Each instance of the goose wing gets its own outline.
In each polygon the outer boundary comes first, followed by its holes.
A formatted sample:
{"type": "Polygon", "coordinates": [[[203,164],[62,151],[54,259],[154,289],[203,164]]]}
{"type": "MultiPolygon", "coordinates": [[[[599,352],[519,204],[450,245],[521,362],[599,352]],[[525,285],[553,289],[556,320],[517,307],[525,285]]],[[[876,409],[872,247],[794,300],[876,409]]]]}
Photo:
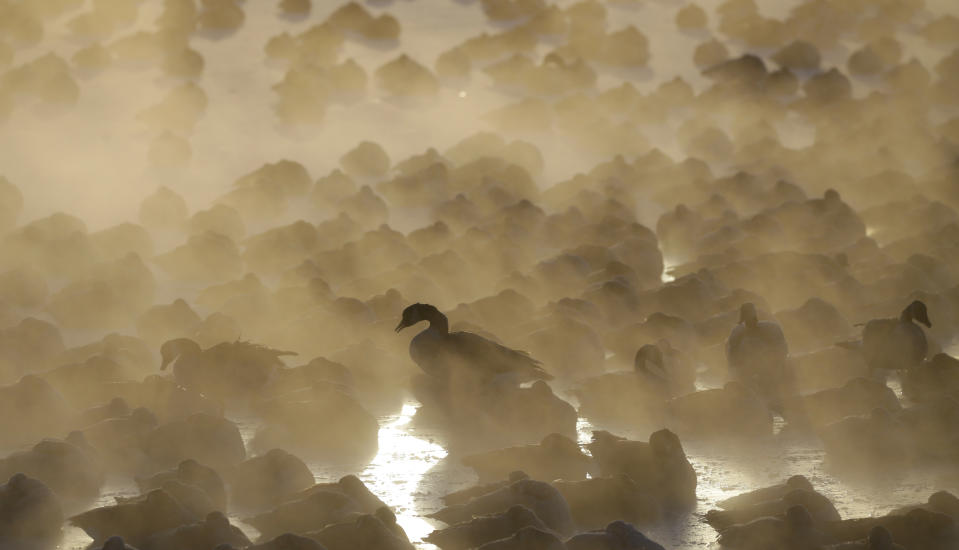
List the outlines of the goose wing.
{"type": "Polygon", "coordinates": [[[448,335],[448,343],[459,356],[468,364],[479,368],[491,374],[517,373],[525,375],[533,379],[551,380],[553,377],[541,367],[541,363],[525,352],[512,349],[494,342],[476,334],[467,332],[455,332],[448,335]]]}

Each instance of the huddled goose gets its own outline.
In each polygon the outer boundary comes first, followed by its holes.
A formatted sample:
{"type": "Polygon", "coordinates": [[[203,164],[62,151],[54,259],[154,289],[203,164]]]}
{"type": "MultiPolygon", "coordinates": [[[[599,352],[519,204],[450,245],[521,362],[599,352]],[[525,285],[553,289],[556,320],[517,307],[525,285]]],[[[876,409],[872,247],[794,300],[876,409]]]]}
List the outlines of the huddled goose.
{"type": "Polygon", "coordinates": [[[903,310],[898,318],[873,319],[864,326],[862,336],[862,350],[870,367],[874,369],[905,370],[917,366],[925,359],[929,346],[924,332],[917,322],[931,328],[932,324],[929,319],[926,306],[923,302],[917,300],[912,302],[903,310]]]}
{"type": "Polygon", "coordinates": [[[528,445],[501,449],[465,456],[461,462],[478,473],[481,482],[506,478],[512,470],[520,468],[534,478],[541,479],[585,479],[589,465],[589,459],[580,449],[576,442],[560,434],[555,433],[547,435],[538,445],[528,445]]]}
{"type": "Polygon", "coordinates": [[[723,500],[718,503],[718,506],[724,509],[728,509],[745,508],[773,500],[777,500],[782,498],[791,491],[799,489],[813,491],[814,488],[810,481],[804,475],[795,475],[790,477],[783,483],[752,490],[723,500]]]}
{"type": "Polygon", "coordinates": [[[839,521],[841,518],[835,507],[829,499],[817,492],[804,489],[794,489],[778,499],[774,499],[741,507],[732,508],[724,510],[710,510],[706,515],[706,521],[712,526],[719,531],[736,524],[746,523],[761,517],[782,517],[788,508],[795,505],[801,505],[805,507],[817,525],[829,521],[839,521]]]}
{"type": "Polygon", "coordinates": [[[478,547],[478,550],[562,550],[566,547],[561,540],[551,531],[539,529],[533,526],[528,526],[521,529],[509,537],[489,542],[478,547]]]}
{"type": "Polygon", "coordinates": [[[249,546],[251,542],[240,529],[232,525],[223,513],[217,511],[208,513],[204,520],[187,525],[183,525],[154,534],[147,539],[141,547],[141,550],[197,550],[209,548],[214,548],[220,544],[231,544],[241,547],[249,546]]]}
{"type": "Polygon", "coordinates": [[[350,550],[360,548],[375,548],[385,550],[412,550],[412,546],[407,539],[404,533],[396,531],[395,519],[382,514],[365,514],[352,518],[348,518],[328,525],[320,530],[309,532],[307,536],[319,542],[328,550],[350,550]]]}
{"type": "Polygon", "coordinates": [[[551,483],[563,496],[568,503],[573,520],[579,529],[600,529],[612,521],[621,520],[647,525],[654,525],[665,517],[668,511],[655,493],[626,475],[621,473],[606,477],[593,477],[588,479],[569,481],[558,479],[551,483]]]}
{"type": "Polygon", "coordinates": [[[794,505],[787,509],[784,518],[772,517],[762,517],[743,524],[730,526],[721,532],[719,542],[722,547],[737,550],[757,550],[771,548],[794,550],[817,550],[828,538],[816,528],[813,519],[807,510],[801,505],[794,505]]]}
{"type": "Polygon", "coordinates": [[[651,434],[648,442],[633,441],[602,431],[594,431],[592,442],[587,445],[602,476],[627,475],[647,494],[667,510],[685,510],[694,506],[696,499],[697,476],[686,455],[679,437],[668,429],[662,429],[651,434]]]}
{"type": "MultiPolygon", "coordinates": [[[[307,537],[289,533],[284,533],[272,539],[262,543],[246,547],[246,550],[328,550],[316,540],[307,537]]],[[[235,550],[234,546],[226,545],[219,545],[213,550],[235,550]]]]}
{"type": "Polygon", "coordinates": [[[509,537],[523,527],[532,526],[542,529],[548,529],[532,510],[524,506],[518,504],[512,506],[505,511],[488,515],[477,516],[468,521],[457,523],[447,528],[435,530],[426,537],[424,541],[437,546],[444,550],[467,550],[498,539],[509,537]]]}
{"type": "Polygon", "coordinates": [[[510,472],[506,478],[501,480],[488,483],[483,483],[469,487],[447,494],[442,497],[444,504],[449,505],[462,504],[473,498],[489,493],[523,479],[530,479],[527,473],[520,470],[515,470],[510,472]]]}
{"type": "Polygon", "coordinates": [[[9,541],[12,547],[28,546],[32,543],[49,542],[59,535],[64,518],[59,499],[44,483],[18,472],[10,477],[6,483],[0,485],[0,509],[2,516],[0,523],[0,540],[9,541]]]}
{"type": "Polygon", "coordinates": [[[771,321],[759,321],[755,305],[751,303],[746,303],[741,306],[739,323],[731,332],[726,343],[726,356],[731,378],[742,381],[760,390],[770,399],[776,400],[781,394],[787,374],[788,345],[782,330],[779,325],[771,321]]]}
{"type": "Polygon", "coordinates": [[[595,423],[607,423],[632,425],[636,423],[662,426],[665,410],[665,400],[693,391],[694,387],[689,381],[688,370],[681,360],[675,360],[674,354],[665,355],[658,344],[645,344],[635,353],[633,370],[609,373],[585,379],[574,392],[580,402],[582,414],[588,417],[595,423]]]}
{"type": "Polygon", "coordinates": [[[275,370],[283,366],[280,357],[296,353],[273,349],[243,341],[223,342],[205,350],[201,349],[195,341],[185,338],[178,338],[164,343],[161,347],[161,371],[172,363],[174,375],[178,383],[185,387],[225,398],[246,392],[255,392],[266,386],[275,370]]]}
{"type": "Polygon", "coordinates": [[[315,477],[301,459],[281,449],[273,449],[264,454],[251,458],[237,465],[230,476],[231,484],[231,501],[236,506],[246,509],[258,510],[275,506],[286,496],[313,486],[315,477]]]}
{"type": "Polygon", "coordinates": [[[199,488],[209,497],[215,508],[222,511],[226,509],[227,501],[226,486],[220,474],[215,470],[192,459],[187,459],[180,462],[175,468],[157,473],[149,477],[141,478],[135,478],[137,485],[142,493],[146,493],[155,489],[160,489],[166,482],[175,481],[199,488]]]}
{"type": "Polygon", "coordinates": [[[70,523],[82,529],[97,543],[113,536],[119,536],[139,547],[153,534],[169,529],[192,523],[199,518],[190,513],[171,496],[160,488],[148,493],[145,498],[126,503],[96,508],[69,518],[70,523]]]}
{"type": "Polygon", "coordinates": [[[506,510],[513,505],[520,504],[532,510],[549,528],[564,534],[572,533],[574,527],[568,503],[557,489],[546,482],[528,479],[521,479],[509,485],[475,497],[464,503],[448,506],[428,516],[452,525],[468,520],[474,516],[494,513],[506,510]]]}
{"type": "Polygon", "coordinates": [[[600,530],[584,532],[574,536],[565,542],[567,550],[604,550],[614,548],[624,550],[664,550],[663,546],[649,539],[632,525],[624,521],[618,520],[610,523],[600,530]]]}
{"type": "Polygon", "coordinates": [[[891,534],[885,527],[878,525],[871,529],[867,538],[857,542],[843,543],[826,547],[830,550],[905,550],[905,547],[895,543],[891,534]]]}
{"type": "Polygon", "coordinates": [[[104,472],[97,459],[84,449],[68,440],[43,439],[28,450],[15,452],[0,460],[0,478],[12,476],[18,473],[22,473],[45,484],[59,496],[64,498],[89,499],[98,497],[104,482],[104,472]]]}

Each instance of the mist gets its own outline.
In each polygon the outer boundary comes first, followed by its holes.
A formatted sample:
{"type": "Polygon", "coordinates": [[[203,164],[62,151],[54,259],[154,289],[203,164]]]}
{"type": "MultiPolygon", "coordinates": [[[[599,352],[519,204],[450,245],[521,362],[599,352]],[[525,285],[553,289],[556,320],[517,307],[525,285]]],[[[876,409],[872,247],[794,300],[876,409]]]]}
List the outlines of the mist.
{"type": "Polygon", "coordinates": [[[692,549],[959,549],[959,365],[956,331],[959,315],[959,6],[948,0],[362,0],[0,0],[0,548],[122,550],[337,549],[692,549]]]}

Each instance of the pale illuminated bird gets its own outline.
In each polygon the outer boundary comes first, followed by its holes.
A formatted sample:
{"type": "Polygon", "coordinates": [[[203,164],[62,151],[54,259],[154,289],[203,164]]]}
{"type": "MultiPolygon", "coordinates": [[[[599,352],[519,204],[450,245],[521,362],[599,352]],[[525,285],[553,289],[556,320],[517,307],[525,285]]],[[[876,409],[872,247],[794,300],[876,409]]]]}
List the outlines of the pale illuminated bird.
{"type": "Polygon", "coordinates": [[[430,325],[414,337],[410,344],[410,356],[421,369],[431,376],[444,379],[448,377],[452,367],[463,367],[487,380],[502,377],[514,378],[518,383],[537,379],[552,380],[552,376],[542,368],[540,362],[524,352],[512,349],[476,334],[465,332],[450,332],[448,318],[433,305],[417,303],[407,307],[403,312],[402,319],[396,328],[396,332],[425,320],[430,325]]]}

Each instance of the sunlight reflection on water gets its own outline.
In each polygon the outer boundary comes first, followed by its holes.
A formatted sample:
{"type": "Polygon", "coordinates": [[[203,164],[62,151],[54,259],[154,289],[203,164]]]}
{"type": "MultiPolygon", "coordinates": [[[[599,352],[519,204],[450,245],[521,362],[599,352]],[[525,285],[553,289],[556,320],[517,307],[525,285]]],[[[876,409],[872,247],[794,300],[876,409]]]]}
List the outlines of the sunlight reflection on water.
{"type": "Polygon", "coordinates": [[[392,419],[382,419],[378,437],[379,453],[359,476],[385,502],[392,507],[397,517],[397,521],[405,530],[412,541],[419,541],[433,530],[433,526],[420,516],[413,501],[417,493],[423,490],[420,486],[425,473],[447,456],[446,450],[438,444],[410,433],[407,429],[416,411],[416,405],[407,402],[401,412],[392,419]]]}

